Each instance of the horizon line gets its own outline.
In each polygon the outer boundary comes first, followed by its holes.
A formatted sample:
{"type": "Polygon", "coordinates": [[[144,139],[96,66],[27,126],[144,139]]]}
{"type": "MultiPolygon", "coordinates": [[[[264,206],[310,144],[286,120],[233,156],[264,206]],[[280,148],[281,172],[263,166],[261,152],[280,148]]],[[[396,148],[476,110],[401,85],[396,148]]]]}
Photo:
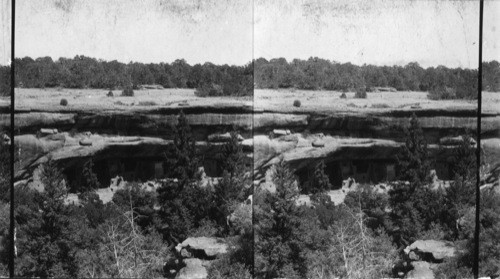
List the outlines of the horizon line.
{"type": "MultiPolygon", "coordinates": [[[[44,56],[34,57],[30,56],[16,57],[14,58],[17,59],[30,58],[34,60],[41,58],[49,57],[55,62],[61,59],[73,59],[78,56],[81,56],[89,58],[94,59],[100,62],[109,62],[116,61],[123,64],[127,65],[132,63],[151,64],[159,64],[163,63],[167,64],[171,64],[178,60],[184,60],[187,64],[191,66],[198,65],[203,65],[209,63],[218,66],[228,65],[229,66],[243,67],[259,59],[263,59],[269,62],[276,59],[285,59],[287,63],[291,63],[293,60],[297,60],[306,61],[312,58],[316,58],[327,61],[333,64],[351,64],[360,67],[366,66],[387,67],[393,67],[397,66],[402,67],[412,63],[417,63],[421,68],[426,69],[431,68],[444,67],[450,69],[463,69],[478,70],[478,68],[460,67],[452,67],[440,64],[441,65],[424,67],[417,61],[410,61],[402,63],[384,64],[378,64],[364,63],[362,64],[350,62],[342,62],[336,61],[332,59],[323,58],[318,56],[310,56],[307,58],[294,58],[289,60],[284,57],[267,58],[263,57],[254,58],[250,61],[244,64],[228,64],[230,63],[219,64],[209,61],[193,63],[188,62],[185,58],[178,58],[172,61],[168,62],[164,61],[154,62],[150,62],[134,61],[124,62],[120,60],[116,59],[105,59],[89,56],[82,54],[77,54],[72,57],[68,57],[60,56],[56,59],[50,55],[44,56]]],[[[500,61],[494,59],[487,61],[482,61],[482,63],[496,62],[500,62],[500,61]]],[[[11,65],[12,61],[7,61],[10,63],[4,64],[0,64],[3,67],[11,65]]]]}

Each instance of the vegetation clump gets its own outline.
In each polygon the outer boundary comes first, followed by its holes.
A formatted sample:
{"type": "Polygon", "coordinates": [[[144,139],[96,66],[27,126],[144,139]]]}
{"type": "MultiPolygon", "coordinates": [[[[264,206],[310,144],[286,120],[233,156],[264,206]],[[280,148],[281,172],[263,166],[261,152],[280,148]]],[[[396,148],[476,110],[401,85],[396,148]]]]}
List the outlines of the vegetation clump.
{"type": "Polygon", "coordinates": [[[365,87],[359,87],[361,88],[357,88],[355,93],[354,98],[360,98],[365,99],[367,98],[367,94],[366,89],[365,87]]]}
{"type": "Polygon", "coordinates": [[[195,95],[199,97],[209,97],[222,96],[223,94],[223,89],[220,85],[212,83],[207,83],[198,87],[195,91],[195,95]]]}
{"type": "Polygon", "coordinates": [[[138,105],[141,106],[154,106],[159,105],[156,102],[152,101],[139,101],[138,105]]]}
{"type": "Polygon", "coordinates": [[[456,97],[456,90],[452,88],[444,86],[437,86],[429,90],[428,97],[428,98],[432,100],[444,100],[455,99],[456,97]]]}
{"type": "Polygon", "coordinates": [[[10,87],[11,81],[11,67],[9,66],[0,66],[0,96],[9,96],[11,92],[11,85],[10,87]]]}
{"type": "Polygon", "coordinates": [[[125,88],[122,92],[121,95],[122,96],[128,97],[132,97],[134,96],[134,92],[132,88],[130,87],[125,88]]]}

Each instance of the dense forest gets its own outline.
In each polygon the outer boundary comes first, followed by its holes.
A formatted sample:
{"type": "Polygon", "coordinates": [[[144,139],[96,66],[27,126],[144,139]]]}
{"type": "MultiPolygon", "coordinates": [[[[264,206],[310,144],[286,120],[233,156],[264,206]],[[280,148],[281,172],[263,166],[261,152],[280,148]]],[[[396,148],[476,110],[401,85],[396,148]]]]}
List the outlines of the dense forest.
{"type": "MultiPolygon", "coordinates": [[[[83,56],[77,56],[73,58],[60,58],[55,62],[49,56],[33,59],[29,57],[15,59],[15,69],[16,87],[35,88],[65,87],[70,88],[98,88],[107,89],[131,87],[135,88],[147,84],[156,84],[168,88],[189,88],[198,89],[199,96],[248,96],[253,94],[253,86],[260,88],[293,88],[307,90],[322,90],[353,91],[363,88],[369,91],[377,87],[391,87],[401,91],[407,90],[437,92],[431,98],[441,99],[452,98],[463,98],[472,99],[477,98],[477,70],[456,68],[452,69],[443,66],[423,68],[417,63],[410,63],[405,66],[379,66],[367,65],[359,66],[348,63],[339,63],[315,57],[307,60],[294,59],[290,62],[283,58],[267,60],[260,58],[244,66],[217,65],[210,63],[190,65],[182,58],[171,63],[152,63],[148,64],[133,62],[127,64],[116,61],[105,61],[83,56]]],[[[483,62],[483,90],[496,92],[500,91],[500,63],[496,61],[483,62]]],[[[10,67],[0,67],[2,82],[0,86],[1,95],[8,95],[8,79],[10,67]]]]}

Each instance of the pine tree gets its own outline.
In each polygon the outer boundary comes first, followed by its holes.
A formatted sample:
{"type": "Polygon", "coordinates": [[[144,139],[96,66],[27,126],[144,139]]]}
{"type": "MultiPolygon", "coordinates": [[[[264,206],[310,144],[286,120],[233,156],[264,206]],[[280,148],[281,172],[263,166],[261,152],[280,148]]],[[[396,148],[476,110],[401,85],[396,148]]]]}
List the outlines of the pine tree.
{"type": "Polygon", "coordinates": [[[321,160],[315,167],[313,181],[312,179],[311,185],[309,191],[312,194],[316,194],[324,192],[331,189],[332,188],[328,175],[326,175],[324,169],[325,171],[326,166],[323,160],[321,160]]]}
{"type": "Polygon", "coordinates": [[[172,157],[167,159],[167,163],[171,166],[172,172],[170,177],[178,179],[172,181],[164,182],[162,186],[158,189],[158,201],[161,207],[159,214],[161,221],[161,230],[164,234],[165,238],[172,243],[178,243],[188,236],[196,227],[198,227],[203,219],[210,215],[213,210],[213,195],[210,189],[200,187],[197,182],[198,178],[199,159],[196,154],[195,142],[192,136],[190,127],[185,114],[181,111],[179,116],[177,125],[173,128],[174,132],[174,144],[172,157]]]}
{"type": "Polygon", "coordinates": [[[425,204],[432,201],[431,197],[433,193],[424,185],[429,182],[430,166],[429,155],[427,147],[427,143],[425,139],[417,117],[413,113],[410,123],[409,129],[405,131],[406,136],[405,145],[401,148],[400,152],[397,156],[398,164],[400,170],[399,179],[404,181],[393,184],[393,189],[389,191],[389,201],[392,209],[391,216],[392,222],[388,223],[395,241],[399,245],[408,245],[415,240],[418,235],[424,228],[427,224],[423,223],[425,218],[423,214],[428,215],[426,211],[433,210],[433,208],[425,208],[425,204]]]}
{"type": "Polygon", "coordinates": [[[474,178],[475,175],[477,162],[476,161],[476,151],[475,142],[471,135],[467,132],[466,134],[462,135],[462,140],[458,148],[454,148],[454,156],[453,160],[454,166],[453,171],[455,175],[460,177],[464,181],[474,178]]]}
{"type": "Polygon", "coordinates": [[[293,175],[284,162],[282,161],[275,166],[273,177],[273,181],[277,192],[271,193],[266,190],[262,190],[256,194],[254,207],[255,239],[255,274],[257,278],[271,278],[282,277],[297,278],[301,259],[300,254],[300,243],[299,228],[301,224],[301,218],[305,212],[294,203],[299,194],[293,175]]]}
{"type": "Polygon", "coordinates": [[[222,169],[228,172],[232,176],[239,171],[244,167],[244,156],[241,145],[238,138],[238,134],[234,126],[233,129],[230,133],[230,141],[223,145],[221,154],[220,158],[222,162],[222,169]]]}
{"type": "Polygon", "coordinates": [[[73,252],[75,245],[71,240],[73,234],[70,229],[70,210],[64,203],[67,192],[64,180],[62,174],[53,161],[50,161],[42,166],[41,175],[41,181],[44,186],[44,191],[39,193],[37,192],[34,197],[34,204],[25,210],[22,215],[17,218],[19,234],[18,248],[20,252],[16,265],[23,276],[58,277],[74,277],[77,269],[77,263],[73,252]],[[29,215],[29,219],[24,218],[29,215]]]}
{"type": "Polygon", "coordinates": [[[192,135],[190,127],[186,116],[182,110],[181,111],[178,118],[178,123],[173,129],[174,136],[173,153],[172,158],[169,158],[168,161],[172,167],[173,172],[170,176],[178,179],[181,186],[183,186],[190,180],[194,179],[198,171],[199,163],[199,159],[196,153],[195,141],[192,135]]]}
{"type": "Polygon", "coordinates": [[[248,174],[250,170],[244,165],[244,154],[242,150],[242,147],[238,139],[238,135],[235,129],[233,128],[230,141],[223,145],[220,153],[218,157],[222,164],[223,174],[222,178],[218,183],[214,185],[214,202],[216,206],[216,218],[219,224],[227,229],[227,224],[226,217],[242,202],[248,197],[252,188],[248,186],[251,185],[250,176],[248,174]]]}
{"type": "Polygon", "coordinates": [[[427,147],[427,142],[424,136],[416,115],[413,114],[410,121],[410,125],[409,129],[405,131],[405,144],[402,148],[397,158],[400,171],[399,179],[411,182],[413,188],[429,181],[430,166],[429,153],[427,147]]]}
{"type": "Polygon", "coordinates": [[[96,175],[93,170],[94,164],[92,159],[88,159],[84,164],[82,171],[82,179],[83,179],[80,191],[82,192],[86,192],[101,188],[100,187],[100,183],[96,175]]]}

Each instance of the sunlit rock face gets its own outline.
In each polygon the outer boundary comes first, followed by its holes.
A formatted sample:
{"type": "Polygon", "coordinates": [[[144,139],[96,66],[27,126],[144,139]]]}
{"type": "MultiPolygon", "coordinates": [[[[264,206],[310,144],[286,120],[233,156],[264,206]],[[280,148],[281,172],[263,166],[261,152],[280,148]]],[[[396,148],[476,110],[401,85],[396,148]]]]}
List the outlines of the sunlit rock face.
{"type": "MultiPolygon", "coordinates": [[[[270,104],[267,100],[260,105],[261,109],[256,110],[254,125],[254,171],[256,184],[266,188],[265,175],[270,166],[281,160],[285,161],[295,173],[301,185],[306,185],[314,174],[314,168],[319,161],[325,161],[325,171],[335,189],[341,189],[343,181],[351,178],[361,184],[378,184],[395,180],[398,176],[397,155],[404,144],[406,135],[405,131],[409,125],[411,116],[416,115],[428,144],[430,155],[434,162],[434,175],[441,180],[452,179],[451,165],[453,157],[453,150],[461,144],[462,137],[466,132],[475,133],[477,124],[477,107],[470,103],[464,103],[456,107],[446,107],[434,105],[411,106],[404,104],[383,109],[378,109],[368,106],[343,107],[335,103],[331,103],[331,108],[314,102],[309,105],[305,105],[298,109],[270,104]]],[[[488,120],[486,131],[495,130],[497,125],[494,120],[488,120]]]]}
{"type": "MultiPolygon", "coordinates": [[[[19,158],[16,168],[16,180],[28,179],[36,167],[50,159],[57,161],[70,183],[76,179],[84,163],[91,157],[94,162],[94,170],[103,185],[109,185],[109,180],[118,175],[129,181],[145,181],[164,177],[168,170],[164,163],[171,154],[173,141],[173,128],[176,124],[179,113],[183,110],[191,128],[193,138],[196,142],[197,152],[203,159],[202,163],[208,176],[216,177],[221,175],[220,162],[216,155],[230,138],[229,133],[234,127],[238,132],[237,140],[242,143],[244,152],[248,154],[246,164],[253,164],[250,154],[253,148],[252,131],[252,109],[247,102],[237,101],[228,103],[179,107],[175,105],[152,107],[121,107],[111,106],[100,109],[89,107],[85,107],[83,103],[73,108],[61,107],[51,107],[35,104],[17,109],[15,118],[17,135],[15,141],[19,158]]],[[[7,126],[9,118],[1,116],[0,125],[7,126]]]]}

